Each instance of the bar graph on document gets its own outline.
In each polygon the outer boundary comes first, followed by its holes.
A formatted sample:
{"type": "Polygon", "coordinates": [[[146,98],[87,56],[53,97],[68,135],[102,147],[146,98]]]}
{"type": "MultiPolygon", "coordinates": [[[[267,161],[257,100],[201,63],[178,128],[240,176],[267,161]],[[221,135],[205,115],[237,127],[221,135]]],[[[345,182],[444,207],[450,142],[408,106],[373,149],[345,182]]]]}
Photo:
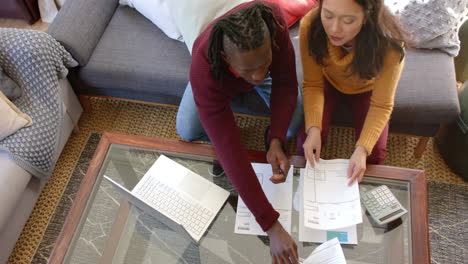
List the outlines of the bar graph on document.
{"type": "Polygon", "coordinates": [[[362,223],[361,206],[357,181],[350,186],[348,184],[347,172],[349,161],[342,159],[335,160],[321,160],[313,169],[308,161],[306,165],[303,190],[304,225],[309,228],[325,230],[336,229],[362,223]]]}

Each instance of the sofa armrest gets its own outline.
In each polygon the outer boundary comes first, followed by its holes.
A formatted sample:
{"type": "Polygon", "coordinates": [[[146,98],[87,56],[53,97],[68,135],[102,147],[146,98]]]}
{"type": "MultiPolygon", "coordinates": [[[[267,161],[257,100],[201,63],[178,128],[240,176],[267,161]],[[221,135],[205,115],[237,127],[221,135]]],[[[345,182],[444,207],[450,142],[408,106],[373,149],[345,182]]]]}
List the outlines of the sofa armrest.
{"type": "Polygon", "coordinates": [[[0,152],[0,166],[2,169],[0,172],[0,233],[2,233],[3,229],[7,224],[8,220],[10,216],[13,212],[25,189],[32,176],[27,172],[23,169],[18,166],[11,160],[6,152],[0,152]]]}
{"type": "Polygon", "coordinates": [[[118,5],[119,0],[72,0],[66,2],[48,29],[48,33],[62,44],[82,66],[86,65],[89,59],[107,26],[118,5]]]}

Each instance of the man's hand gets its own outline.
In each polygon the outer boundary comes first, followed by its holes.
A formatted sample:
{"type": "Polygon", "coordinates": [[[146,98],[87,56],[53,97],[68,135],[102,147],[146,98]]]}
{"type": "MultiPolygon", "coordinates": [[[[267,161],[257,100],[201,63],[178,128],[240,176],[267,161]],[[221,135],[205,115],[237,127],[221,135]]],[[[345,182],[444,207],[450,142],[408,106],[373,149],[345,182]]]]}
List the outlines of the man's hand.
{"type": "Polygon", "coordinates": [[[271,164],[272,168],[273,176],[269,179],[275,184],[284,182],[288,173],[290,167],[290,163],[288,158],[283,151],[282,145],[280,140],[276,138],[273,138],[270,143],[270,147],[267,153],[267,161],[271,164]]]}
{"type": "Polygon", "coordinates": [[[314,169],[316,163],[318,163],[320,159],[321,147],[321,132],[319,128],[317,127],[310,127],[307,131],[307,137],[303,145],[305,155],[306,159],[310,162],[311,165],[314,169]]]}
{"type": "Polygon", "coordinates": [[[284,229],[280,223],[277,221],[265,232],[268,234],[270,242],[270,251],[272,258],[272,264],[297,264],[298,260],[297,245],[288,233],[284,229]]]}
{"type": "Polygon", "coordinates": [[[366,168],[367,153],[366,149],[362,146],[357,146],[350,159],[349,164],[347,176],[350,180],[348,184],[348,185],[352,185],[355,179],[359,181],[357,182],[361,182],[365,172],[366,168]]]}

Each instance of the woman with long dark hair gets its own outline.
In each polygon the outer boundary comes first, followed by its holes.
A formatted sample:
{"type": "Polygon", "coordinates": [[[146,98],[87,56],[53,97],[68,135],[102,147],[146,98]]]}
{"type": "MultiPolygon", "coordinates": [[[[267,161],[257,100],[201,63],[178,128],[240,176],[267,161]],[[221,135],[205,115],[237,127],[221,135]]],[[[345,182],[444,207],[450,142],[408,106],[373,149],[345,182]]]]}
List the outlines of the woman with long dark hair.
{"type": "Polygon", "coordinates": [[[305,141],[303,145],[305,156],[313,166],[319,161],[322,144],[327,137],[333,113],[337,105],[343,101],[349,105],[356,131],[356,145],[349,164],[348,175],[351,184],[355,179],[361,182],[367,163],[382,164],[385,158],[389,119],[393,109],[395,92],[404,63],[405,32],[401,29],[396,19],[384,5],[382,0],[321,0],[318,8],[312,10],[302,19],[300,29],[300,46],[303,69],[303,94],[305,118],[305,141]]]}

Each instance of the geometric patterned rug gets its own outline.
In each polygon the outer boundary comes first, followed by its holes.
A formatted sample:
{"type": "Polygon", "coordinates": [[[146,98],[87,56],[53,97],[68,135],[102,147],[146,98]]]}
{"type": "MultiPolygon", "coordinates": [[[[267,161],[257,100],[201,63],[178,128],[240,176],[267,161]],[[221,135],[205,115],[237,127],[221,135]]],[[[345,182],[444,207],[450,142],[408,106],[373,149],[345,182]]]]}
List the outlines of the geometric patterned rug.
{"type": "Polygon", "coordinates": [[[468,264],[468,185],[449,184],[435,181],[429,181],[428,184],[429,222],[431,253],[432,263],[440,264],[451,263],[459,263],[468,264]]]}
{"type": "MultiPolygon", "coordinates": [[[[116,100],[92,98],[92,113],[84,113],[79,121],[80,132],[73,134],[69,139],[58,161],[53,174],[43,191],[7,263],[46,263],[54,242],[60,230],[80,182],[80,178],[86,173],[87,166],[102,131],[113,131],[123,133],[175,139],[179,139],[175,129],[175,119],[178,108],[173,106],[141,104],[116,100]]],[[[387,165],[425,170],[428,182],[431,250],[431,259],[433,263],[468,263],[468,184],[447,167],[431,138],[423,156],[419,159],[414,158],[412,154],[417,142],[415,137],[390,134],[387,146],[388,151],[385,163],[387,165]]],[[[349,158],[354,148],[354,130],[349,128],[332,127],[327,142],[322,153],[323,158],[349,158]]],[[[257,150],[263,150],[263,131],[268,125],[269,119],[238,115],[236,120],[241,130],[241,136],[247,148],[257,150]]],[[[287,146],[290,151],[295,150],[295,143],[293,139],[287,146]]]]}

